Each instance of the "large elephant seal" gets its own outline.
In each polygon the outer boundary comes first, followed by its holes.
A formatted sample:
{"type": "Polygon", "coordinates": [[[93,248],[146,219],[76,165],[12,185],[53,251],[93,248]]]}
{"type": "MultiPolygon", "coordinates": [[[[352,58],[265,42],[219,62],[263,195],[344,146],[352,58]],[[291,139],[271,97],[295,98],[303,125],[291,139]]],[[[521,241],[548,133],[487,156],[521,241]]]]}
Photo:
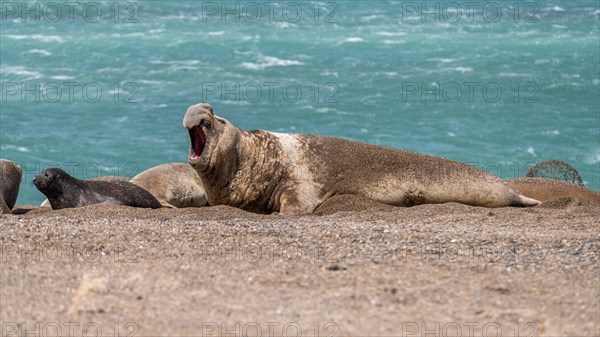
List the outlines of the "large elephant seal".
{"type": "Polygon", "coordinates": [[[21,167],[12,161],[4,159],[0,159],[0,214],[12,214],[12,209],[16,202],[18,196],[22,173],[21,167]]]}
{"type": "Polygon", "coordinates": [[[176,208],[195,207],[202,207],[207,205],[207,198],[200,178],[196,171],[189,164],[183,163],[167,163],[149,169],[135,176],[130,182],[144,188],[154,195],[164,207],[176,208]]]}
{"type": "Polygon", "coordinates": [[[140,187],[131,183],[122,181],[103,181],[81,180],[74,178],[60,168],[51,168],[43,171],[33,179],[33,183],[48,199],[53,209],[57,209],[79,207],[106,202],[134,207],[149,208],[160,208],[161,205],[151,193],[140,187]]]}
{"type": "MultiPolygon", "coordinates": [[[[92,181],[110,181],[108,182],[115,181],[120,181],[129,182],[129,179],[125,177],[117,176],[102,176],[98,177],[88,179],[92,181]]],[[[40,207],[51,207],[50,203],[47,198],[41,203],[40,207]]]]}
{"type": "Polygon", "coordinates": [[[559,180],[533,177],[522,177],[524,178],[519,178],[507,180],[507,184],[514,187],[523,195],[544,202],[562,198],[572,198],[591,201],[597,204],[600,204],[600,193],[575,184],[559,180]]]}
{"type": "Polygon", "coordinates": [[[261,213],[310,213],[326,199],[338,194],[353,194],[369,198],[387,204],[407,206],[426,203],[458,202],[471,205],[491,207],[516,206],[536,206],[539,202],[521,195],[497,177],[471,166],[437,157],[347,140],[324,136],[296,134],[282,134],[259,130],[249,131],[238,129],[225,119],[214,115],[210,105],[202,103],[189,107],[183,119],[183,126],[188,129],[191,143],[188,161],[197,171],[202,181],[210,205],[227,205],[261,213]]]}

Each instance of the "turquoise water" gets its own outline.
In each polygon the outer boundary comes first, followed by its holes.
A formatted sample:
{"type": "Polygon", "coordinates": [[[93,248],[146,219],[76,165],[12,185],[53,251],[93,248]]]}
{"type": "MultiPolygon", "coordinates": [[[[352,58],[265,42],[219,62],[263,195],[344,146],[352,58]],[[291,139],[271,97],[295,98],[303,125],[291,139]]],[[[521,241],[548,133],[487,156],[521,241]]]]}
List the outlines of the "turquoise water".
{"type": "Polygon", "coordinates": [[[257,2],[81,2],[77,8],[61,8],[62,17],[49,3],[27,2],[28,15],[23,16],[22,2],[15,9],[2,2],[1,57],[2,106],[1,111],[1,156],[17,162],[26,170],[18,202],[38,204],[45,198],[30,182],[41,169],[58,165],[80,178],[108,175],[130,176],[163,162],[185,162],[189,142],[181,121],[187,107],[203,100],[212,104],[216,113],[225,117],[241,128],[330,135],[431,154],[474,164],[506,179],[524,175],[531,163],[551,159],[565,160],[579,170],[588,187],[600,191],[600,10],[598,1],[475,2],[479,10],[469,9],[466,2],[427,1],[428,8],[419,8],[423,2],[390,1],[280,2],[278,6],[257,2]]]}

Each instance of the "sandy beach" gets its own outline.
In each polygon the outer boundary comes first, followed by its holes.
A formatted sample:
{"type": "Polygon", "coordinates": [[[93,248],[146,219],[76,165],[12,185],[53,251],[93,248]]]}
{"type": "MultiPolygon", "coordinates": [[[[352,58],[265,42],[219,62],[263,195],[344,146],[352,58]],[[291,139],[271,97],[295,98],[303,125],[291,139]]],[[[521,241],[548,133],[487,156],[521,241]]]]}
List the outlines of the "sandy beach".
{"type": "Polygon", "coordinates": [[[35,206],[16,205],[14,215],[0,216],[2,249],[0,315],[3,336],[82,336],[233,336],[598,336],[600,332],[600,277],[598,259],[600,251],[600,206],[576,199],[557,199],[533,208],[510,208],[492,209],[455,204],[429,205],[400,208],[340,195],[322,205],[316,215],[288,216],[255,214],[224,206],[201,208],[147,210],[107,204],[53,211],[35,206]]]}

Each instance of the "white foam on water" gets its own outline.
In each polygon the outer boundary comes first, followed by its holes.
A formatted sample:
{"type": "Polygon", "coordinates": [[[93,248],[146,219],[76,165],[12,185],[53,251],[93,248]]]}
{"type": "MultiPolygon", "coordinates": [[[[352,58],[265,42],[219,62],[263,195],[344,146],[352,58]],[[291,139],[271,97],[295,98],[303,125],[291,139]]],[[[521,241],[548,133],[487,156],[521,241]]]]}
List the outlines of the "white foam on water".
{"type": "Polygon", "coordinates": [[[300,65],[304,65],[304,63],[296,60],[290,60],[280,59],[276,57],[270,56],[261,57],[261,63],[244,62],[239,65],[243,68],[251,70],[260,70],[271,67],[279,66],[283,67],[288,66],[300,65]]]}
{"type": "Polygon", "coordinates": [[[600,85],[600,80],[598,79],[594,79],[593,81],[592,79],[592,84],[595,85],[600,85]]]}
{"type": "Polygon", "coordinates": [[[336,72],[334,72],[326,71],[319,74],[322,76],[331,76],[337,78],[339,77],[339,74],[336,72]]]}
{"type": "Polygon", "coordinates": [[[386,44],[403,44],[407,42],[403,40],[402,40],[384,40],[383,43],[386,44]]]}
{"type": "Polygon", "coordinates": [[[526,73],[506,72],[502,72],[498,74],[500,75],[498,76],[503,77],[526,77],[531,75],[526,73]]]}
{"type": "Polygon", "coordinates": [[[549,131],[545,131],[544,134],[545,135],[555,136],[560,135],[560,131],[556,130],[553,130],[549,131]]]}
{"type": "Polygon", "coordinates": [[[261,36],[257,34],[253,36],[247,35],[242,38],[242,41],[260,40],[261,36]]]}
{"type": "Polygon", "coordinates": [[[380,32],[376,32],[375,35],[387,37],[395,37],[400,36],[404,36],[407,34],[404,32],[394,32],[382,31],[378,31],[380,32]]]}
{"type": "Polygon", "coordinates": [[[235,101],[229,100],[224,100],[220,102],[221,104],[230,105],[243,106],[251,104],[251,103],[245,100],[239,100],[235,101]]]}
{"type": "Polygon", "coordinates": [[[33,34],[31,35],[6,35],[7,38],[15,40],[26,40],[28,39],[43,42],[54,42],[63,43],[64,39],[59,36],[53,35],[47,35],[33,34]]]}
{"type": "Polygon", "coordinates": [[[596,148],[598,149],[593,150],[587,155],[585,160],[587,164],[594,165],[600,163],[600,148],[596,148]]]}
{"type": "Polygon", "coordinates": [[[73,80],[74,78],[75,77],[64,75],[55,75],[50,77],[51,79],[60,80],[73,80]]]}
{"type": "Polygon", "coordinates": [[[213,32],[208,32],[207,35],[212,36],[220,36],[225,34],[225,31],[215,31],[213,32]]]}
{"type": "Polygon", "coordinates": [[[473,68],[469,67],[465,67],[459,66],[460,67],[450,68],[446,68],[442,70],[451,71],[459,72],[465,74],[463,73],[468,73],[473,72],[473,68]]]}
{"type": "Polygon", "coordinates": [[[25,67],[21,66],[11,66],[7,67],[1,67],[0,69],[0,73],[7,75],[14,75],[26,77],[26,79],[35,79],[40,78],[44,75],[43,74],[39,72],[31,70],[29,70],[25,67]]]}
{"type": "Polygon", "coordinates": [[[563,12],[565,11],[562,7],[558,6],[554,6],[550,9],[553,11],[559,12],[563,12]]]}
{"type": "Polygon", "coordinates": [[[30,150],[28,148],[20,146],[21,147],[17,147],[16,150],[20,152],[30,152],[30,150]]]}
{"type": "Polygon", "coordinates": [[[449,63],[457,61],[456,59],[452,58],[432,58],[428,60],[430,61],[434,61],[442,63],[449,63]]]}
{"type": "Polygon", "coordinates": [[[114,33],[113,32],[112,37],[116,38],[120,38],[141,37],[146,37],[150,36],[150,37],[152,36],[145,33],[139,32],[135,32],[133,33],[125,33],[127,34],[114,33]]]}
{"type": "Polygon", "coordinates": [[[456,134],[452,132],[447,132],[447,135],[450,137],[456,137],[456,134]]]}
{"type": "Polygon", "coordinates": [[[165,83],[163,81],[149,80],[138,80],[140,81],[136,81],[141,84],[154,85],[161,85],[165,83]]]}
{"type": "Polygon", "coordinates": [[[343,41],[346,42],[352,43],[363,42],[364,40],[365,39],[358,37],[350,37],[348,38],[347,38],[343,41]]]}
{"type": "Polygon", "coordinates": [[[178,13],[179,14],[175,14],[163,16],[159,17],[164,20],[184,21],[186,20],[197,21],[201,19],[201,17],[200,16],[196,14],[178,13]]]}
{"type": "Polygon", "coordinates": [[[528,147],[526,152],[529,154],[534,155],[532,156],[537,156],[535,152],[535,148],[534,148],[530,146],[531,147],[528,147]]]}
{"type": "Polygon", "coordinates": [[[123,72],[123,69],[121,68],[103,68],[99,69],[96,69],[96,73],[106,73],[104,72],[111,73],[119,73],[123,72]]]}
{"type": "Polygon", "coordinates": [[[377,15],[373,14],[375,15],[364,16],[366,17],[361,17],[360,20],[364,22],[371,21],[377,19],[383,18],[385,17],[381,15],[377,15]]]}
{"type": "Polygon", "coordinates": [[[24,54],[38,54],[44,56],[48,56],[53,55],[49,51],[41,49],[33,49],[31,50],[26,51],[28,52],[24,52],[24,54]]]}
{"type": "Polygon", "coordinates": [[[283,29],[296,28],[297,26],[296,24],[288,22],[277,22],[273,24],[275,27],[283,29]]]}

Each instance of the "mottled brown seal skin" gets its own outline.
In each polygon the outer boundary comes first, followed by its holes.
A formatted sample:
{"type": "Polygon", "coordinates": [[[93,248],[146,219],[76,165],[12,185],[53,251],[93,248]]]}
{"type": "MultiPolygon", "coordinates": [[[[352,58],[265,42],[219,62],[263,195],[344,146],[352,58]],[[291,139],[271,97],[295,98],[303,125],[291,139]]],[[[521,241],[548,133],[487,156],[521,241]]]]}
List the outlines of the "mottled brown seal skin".
{"type": "Polygon", "coordinates": [[[12,209],[16,202],[18,196],[22,173],[21,167],[12,161],[4,159],[0,159],[0,214],[12,214],[12,209]]]}
{"type": "MultiPolygon", "coordinates": [[[[101,176],[99,177],[91,178],[88,180],[93,181],[118,181],[129,182],[129,179],[125,177],[117,176],[101,176]]],[[[50,203],[47,198],[41,203],[40,207],[51,207],[50,203]]]]}
{"type": "Polygon", "coordinates": [[[91,205],[106,202],[134,207],[149,208],[160,208],[161,204],[151,193],[140,187],[131,183],[122,181],[104,181],[82,180],[77,179],[71,176],[63,170],[58,168],[52,168],[45,170],[35,177],[33,183],[48,199],[53,209],[73,208],[91,205]]]}
{"type": "Polygon", "coordinates": [[[471,166],[437,157],[326,136],[295,134],[282,134],[256,130],[252,131],[240,130],[224,119],[213,114],[212,107],[208,104],[201,103],[188,108],[183,121],[184,127],[188,129],[191,145],[188,161],[197,171],[202,181],[210,205],[227,205],[261,213],[310,213],[326,199],[339,194],[354,194],[392,205],[407,206],[428,203],[458,202],[470,205],[493,207],[539,205],[538,201],[523,196],[499,178],[471,166]]]}
{"type": "Polygon", "coordinates": [[[522,177],[524,178],[519,178],[507,180],[507,184],[515,188],[523,195],[544,202],[561,198],[573,198],[591,201],[600,204],[600,193],[575,184],[559,180],[533,177],[522,177]]]}
{"type": "Polygon", "coordinates": [[[154,195],[164,207],[176,208],[197,207],[207,206],[208,203],[202,182],[197,172],[189,164],[183,163],[167,163],[149,169],[139,174],[131,179],[131,183],[135,184],[144,188],[154,195]]]}

